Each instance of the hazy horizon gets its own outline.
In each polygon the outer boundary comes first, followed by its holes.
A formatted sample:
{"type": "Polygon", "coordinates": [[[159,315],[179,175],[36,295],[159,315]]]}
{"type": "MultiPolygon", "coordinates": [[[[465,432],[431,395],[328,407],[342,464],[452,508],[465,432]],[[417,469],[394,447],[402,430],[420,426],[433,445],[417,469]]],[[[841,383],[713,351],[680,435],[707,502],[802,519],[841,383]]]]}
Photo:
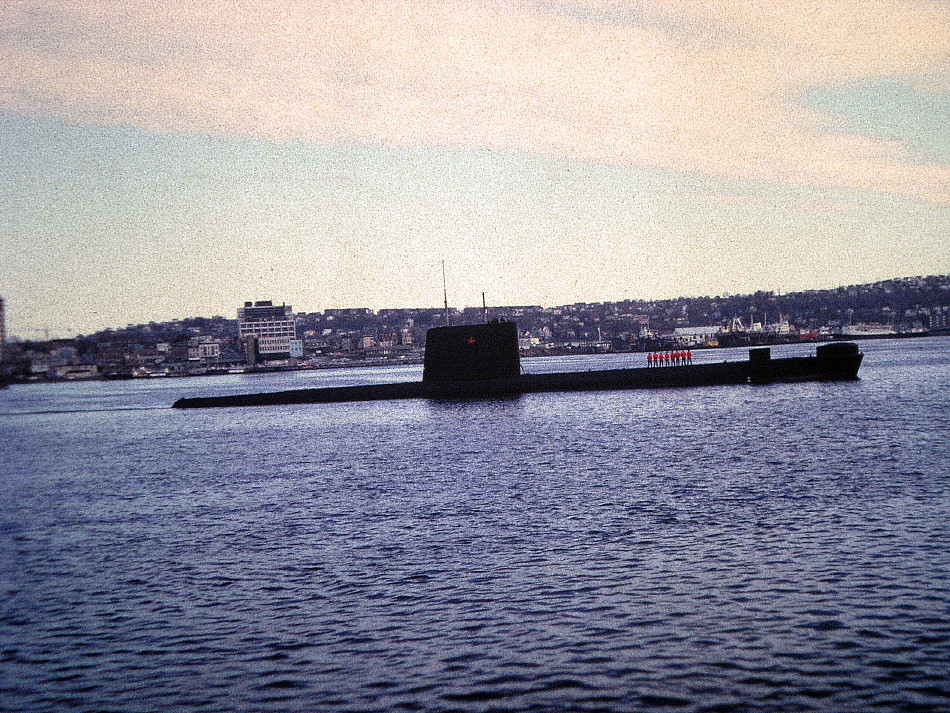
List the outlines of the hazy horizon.
{"type": "Polygon", "coordinates": [[[63,335],[202,314],[229,315],[246,300],[270,299],[315,311],[337,307],[442,304],[441,262],[447,261],[450,304],[478,307],[483,290],[494,304],[561,304],[819,289],[950,271],[950,4],[935,1],[800,3],[585,0],[338,1],[319,8],[297,1],[269,7],[185,1],[156,6],[116,2],[25,0],[0,7],[0,212],[4,217],[0,278],[9,334],[31,339],[40,329],[63,335]]]}

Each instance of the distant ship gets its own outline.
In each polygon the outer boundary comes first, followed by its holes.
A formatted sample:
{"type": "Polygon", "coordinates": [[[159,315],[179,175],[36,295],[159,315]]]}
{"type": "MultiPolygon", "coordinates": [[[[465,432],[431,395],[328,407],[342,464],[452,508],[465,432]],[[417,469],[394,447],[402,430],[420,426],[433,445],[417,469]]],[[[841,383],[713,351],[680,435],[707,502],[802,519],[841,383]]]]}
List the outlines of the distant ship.
{"type": "Polygon", "coordinates": [[[437,327],[427,331],[422,381],[384,384],[292,390],[279,392],[179,399],[172,406],[176,408],[191,408],[319,403],[423,398],[436,399],[477,398],[531,393],[685,387],[736,384],[765,384],[779,382],[856,380],[863,357],[856,344],[845,342],[819,345],[814,356],[772,359],[770,348],[749,349],[749,359],[744,361],[541,374],[526,374],[521,371],[517,326],[514,322],[493,321],[485,324],[437,327]]]}
{"type": "Polygon", "coordinates": [[[922,328],[913,329],[898,331],[890,326],[884,325],[849,325],[841,327],[838,333],[834,335],[834,339],[874,339],[897,338],[918,337],[929,336],[929,332],[922,328]]]}
{"type": "Polygon", "coordinates": [[[841,327],[840,334],[841,338],[850,338],[859,339],[895,337],[899,333],[891,327],[883,325],[865,325],[848,325],[841,327]]]}

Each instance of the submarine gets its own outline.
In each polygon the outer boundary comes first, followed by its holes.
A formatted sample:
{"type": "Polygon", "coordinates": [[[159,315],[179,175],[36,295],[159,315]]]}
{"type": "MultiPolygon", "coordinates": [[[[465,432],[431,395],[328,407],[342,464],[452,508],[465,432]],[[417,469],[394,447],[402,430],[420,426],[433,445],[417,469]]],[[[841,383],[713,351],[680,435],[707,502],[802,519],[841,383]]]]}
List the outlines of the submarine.
{"type": "Polygon", "coordinates": [[[533,374],[521,372],[517,323],[506,321],[494,321],[482,324],[436,327],[427,330],[422,381],[289,390],[284,391],[222,396],[182,398],[173,403],[175,409],[372,401],[376,400],[486,398],[532,393],[687,387],[739,384],[763,384],[802,381],[856,381],[863,356],[853,342],[837,342],[818,346],[815,355],[772,359],[769,347],[750,348],[748,360],[718,363],[533,374]]]}

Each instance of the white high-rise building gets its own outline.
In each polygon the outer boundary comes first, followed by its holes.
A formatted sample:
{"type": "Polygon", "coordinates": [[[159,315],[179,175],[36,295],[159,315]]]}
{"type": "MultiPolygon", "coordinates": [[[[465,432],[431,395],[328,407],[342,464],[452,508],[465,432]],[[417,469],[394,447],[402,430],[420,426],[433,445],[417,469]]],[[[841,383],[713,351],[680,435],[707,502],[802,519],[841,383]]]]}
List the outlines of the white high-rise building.
{"type": "Polygon", "coordinates": [[[257,344],[257,353],[264,358],[277,358],[289,356],[291,348],[290,342],[296,339],[296,322],[291,305],[276,306],[269,301],[245,302],[244,307],[237,310],[239,325],[239,337],[246,342],[248,337],[255,337],[257,344]]]}

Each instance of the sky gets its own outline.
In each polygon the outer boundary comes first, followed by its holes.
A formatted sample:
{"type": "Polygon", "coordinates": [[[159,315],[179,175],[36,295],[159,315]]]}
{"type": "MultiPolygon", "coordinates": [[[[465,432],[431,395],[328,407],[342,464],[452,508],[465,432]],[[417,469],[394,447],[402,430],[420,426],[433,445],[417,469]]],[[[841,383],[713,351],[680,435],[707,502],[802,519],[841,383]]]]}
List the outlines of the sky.
{"type": "Polygon", "coordinates": [[[539,305],[826,288],[904,276],[950,273],[950,2],[902,0],[649,0],[389,0],[289,1],[7,0],[0,5],[0,295],[6,303],[8,333],[28,339],[193,316],[234,315],[245,300],[270,299],[307,312],[336,307],[428,307],[441,305],[443,260],[451,306],[496,305],[539,305]]]}

